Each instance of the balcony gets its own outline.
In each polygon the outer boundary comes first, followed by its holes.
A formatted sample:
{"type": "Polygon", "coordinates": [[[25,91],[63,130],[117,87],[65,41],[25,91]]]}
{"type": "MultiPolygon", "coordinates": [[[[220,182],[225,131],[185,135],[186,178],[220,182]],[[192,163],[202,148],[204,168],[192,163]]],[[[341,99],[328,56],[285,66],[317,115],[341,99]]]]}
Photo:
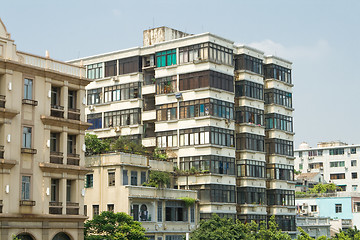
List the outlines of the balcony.
{"type": "Polygon", "coordinates": [[[67,202],[66,207],[66,214],[69,215],[79,215],[79,203],[69,202],[67,202]]]}
{"type": "Polygon", "coordinates": [[[67,156],[67,165],[70,165],[79,166],[80,159],[80,155],[78,154],[68,153],[67,156]]]}
{"type": "Polygon", "coordinates": [[[50,163],[59,164],[63,164],[63,153],[61,152],[50,152],[50,163]]]}
{"type": "Polygon", "coordinates": [[[0,213],[3,213],[3,200],[0,200],[0,213]]]}
{"type": "Polygon", "coordinates": [[[5,108],[5,104],[6,100],[4,99],[6,99],[4,95],[0,95],[0,108],[5,108]]]}
{"type": "Polygon", "coordinates": [[[29,105],[36,106],[38,105],[38,101],[30,99],[22,99],[22,103],[25,104],[29,105]]]}
{"type": "Polygon", "coordinates": [[[36,149],[28,148],[21,148],[21,153],[30,154],[37,154],[37,150],[36,149]]]}
{"type": "Polygon", "coordinates": [[[76,120],[80,121],[80,109],[68,109],[68,119],[76,120]]]}
{"type": "Polygon", "coordinates": [[[49,214],[62,214],[62,202],[49,202],[49,214]]]}
{"type": "Polygon", "coordinates": [[[20,200],[20,206],[35,206],[36,204],[36,202],[31,200],[20,200]]]}
{"type": "Polygon", "coordinates": [[[0,159],[4,159],[4,146],[0,145],[0,159]]]}
{"type": "Polygon", "coordinates": [[[51,113],[50,115],[54,117],[63,118],[64,118],[64,107],[59,105],[51,105],[51,113]]]}

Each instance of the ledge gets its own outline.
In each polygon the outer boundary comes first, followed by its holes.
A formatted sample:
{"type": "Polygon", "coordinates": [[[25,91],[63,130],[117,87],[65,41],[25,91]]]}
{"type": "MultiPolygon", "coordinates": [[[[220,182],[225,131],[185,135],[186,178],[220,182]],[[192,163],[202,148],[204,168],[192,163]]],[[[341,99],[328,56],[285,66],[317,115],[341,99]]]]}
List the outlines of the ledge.
{"type": "Polygon", "coordinates": [[[19,111],[14,110],[6,108],[0,108],[0,124],[1,122],[1,118],[10,119],[14,118],[15,116],[19,114],[19,111]]]}
{"type": "Polygon", "coordinates": [[[79,166],[70,165],[56,164],[50,163],[46,163],[41,162],[39,165],[40,169],[44,172],[54,172],[58,173],[61,172],[74,173],[81,174],[85,174],[92,171],[91,169],[79,166]]]}
{"type": "Polygon", "coordinates": [[[10,160],[0,159],[0,168],[5,169],[10,169],[14,167],[17,163],[17,161],[15,160],[10,160]]]}
{"type": "Polygon", "coordinates": [[[49,116],[41,115],[40,118],[43,123],[43,124],[47,125],[56,126],[62,127],[65,126],[72,129],[83,130],[85,130],[89,128],[93,124],[85,122],[76,120],[67,119],[49,116]]]}

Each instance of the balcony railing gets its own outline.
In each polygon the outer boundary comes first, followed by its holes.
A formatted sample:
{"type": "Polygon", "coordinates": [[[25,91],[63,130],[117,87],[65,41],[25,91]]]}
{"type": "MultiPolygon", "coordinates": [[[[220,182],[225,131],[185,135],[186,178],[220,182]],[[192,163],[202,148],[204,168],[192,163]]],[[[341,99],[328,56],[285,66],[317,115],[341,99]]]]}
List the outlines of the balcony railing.
{"type": "Polygon", "coordinates": [[[0,108],[5,108],[5,105],[6,99],[4,95],[0,95],[0,108]]]}
{"type": "Polygon", "coordinates": [[[50,152],[50,163],[59,164],[63,164],[63,153],[61,152],[50,152]]]}
{"type": "Polygon", "coordinates": [[[62,202],[49,202],[49,214],[62,214],[62,202]]]}
{"type": "Polygon", "coordinates": [[[30,154],[36,154],[37,152],[37,150],[36,149],[28,148],[21,148],[21,153],[30,154]]]}
{"type": "Polygon", "coordinates": [[[80,119],[80,109],[68,109],[68,119],[77,120],[79,121],[80,119]]]}
{"type": "Polygon", "coordinates": [[[80,159],[80,155],[78,154],[68,153],[67,158],[67,165],[72,165],[79,166],[80,159]]]}
{"type": "Polygon", "coordinates": [[[69,215],[79,215],[79,203],[71,202],[67,202],[66,205],[66,214],[69,215]]]}
{"type": "Polygon", "coordinates": [[[0,159],[4,159],[4,146],[0,145],[0,159]]]}
{"type": "Polygon", "coordinates": [[[20,206],[35,206],[36,204],[36,202],[31,200],[20,200],[20,206]]]}
{"type": "Polygon", "coordinates": [[[64,118],[64,108],[63,106],[55,105],[51,105],[51,116],[60,118],[64,118]]]}
{"type": "Polygon", "coordinates": [[[22,103],[25,104],[29,105],[36,106],[38,105],[38,101],[30,99],[22,99],[22,103]]]}

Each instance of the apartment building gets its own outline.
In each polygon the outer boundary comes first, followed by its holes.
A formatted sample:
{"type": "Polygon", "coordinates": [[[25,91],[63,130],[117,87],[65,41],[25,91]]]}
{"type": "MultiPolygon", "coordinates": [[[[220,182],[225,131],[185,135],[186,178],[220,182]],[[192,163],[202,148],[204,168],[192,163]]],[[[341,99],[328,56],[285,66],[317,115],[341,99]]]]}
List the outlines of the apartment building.
{"type": "MultiPolygon", "coordinates": [[[[171,188],[163,188],[145,187],[141,185],[146,182],[149,176],[149,170],[165,172],[173,172],[173,163],[156,160],[151,160],[144,156],[124,153],[111,153],[98,156],[90,156],[86,158],[87,167],[91,168],[93,172],[86,174],[85,208],[88,216],[91,218],[103,211],[124,212],[132,216],[134,220],[139,221],[146,230],[146,235],[149,239],[158,240],[181,240],[186,234],[194,230],[199,221],[198,203],[187,205],[184,199],[189,198],[197,200],[197,192],[192,190],[183,190],[171,188]]],[[[172,186],[174,182],[172,179],[172,186]]]]}
{"type": "Polygon", "coordinates": [[[245,46],[237,46],[231,41],[210,33],[191,35],[166,27],[144,30],[143,37],[144,46],[112,52],[70,61],[75,64],[84,64],[87,69],[87,77],[94,80],[87,86],[87,121],[93,124],[88,131],[102,138],[111,138],[121,136],[138,141],[148,148],[159,148],[165,151],[178,171],[176,186],[180,189],[197,190],[199,195],[200,219],[209,219],[214,212],[223,217],[238,218],[245,222],[252,220],[258,221],[267,219],[271,215],[275,215],[282,229],[290,231],[295,230],[295,216],[293,166],[292,92],[291,65],[289,61],[273,56],[264,56],[264,52],[245,46]]]}
{"type": "Polygon", "coordinates": [[[321,174],[326,182],[335,184],[341,187],[340,191],[353,192],[358,192],[358,171],[357,163],[360,159],[360,145],[351,145],[338,141],[331,142],[324,142],[318,143],[316,148],[312,148],[306,143],[302,143],[296,151],[295,149],[295,168],[304,173],[307,172],[317,172],[321,174]]]}
{"type": "Polygon", "coordinates": [[[83,223],[86,218],[83,213],[83,200],[84,177],[87,170],[84,166],[84,137],[85,131],[91,124],[85,123],[85,87],[89,82],[85,77],[85,68],[57,61],[48,57],[42,57],[18,51],[5,26],[0,19],[0,188],[0,239],[11,239],[16,236],[21,239],[42,240],[83,240],[83,223]]]}

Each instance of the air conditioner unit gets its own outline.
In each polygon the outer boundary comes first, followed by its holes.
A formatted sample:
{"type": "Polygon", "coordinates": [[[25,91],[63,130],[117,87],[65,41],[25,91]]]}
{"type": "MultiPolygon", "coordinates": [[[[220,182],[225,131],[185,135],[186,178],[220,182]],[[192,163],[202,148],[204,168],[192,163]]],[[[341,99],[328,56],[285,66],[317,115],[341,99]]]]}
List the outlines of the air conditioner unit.
{"type": "Polygon", "coordinates": [[[117,126],[114,128],[115,132],[120,132],[121,130],[122,129],[118,126],[117,126]]]}
{"type": "Polygon", "coordinates": [[[175,95],[176,99],[182,99],[182,93],[176,93],[175,95]]]}
{"type": "Polygon", "coordinates": [[[90,111],[94,111],[95,110],[95,106],[93,105],[89,105],[89,107],[88,107],[90,111]]]}
{"type": "Polygon", "coordinates": [[[112,80],[116,82],[120,80],[117,78],[119,77],[115,76],[111,78],[113,79],[112,80]]]}

